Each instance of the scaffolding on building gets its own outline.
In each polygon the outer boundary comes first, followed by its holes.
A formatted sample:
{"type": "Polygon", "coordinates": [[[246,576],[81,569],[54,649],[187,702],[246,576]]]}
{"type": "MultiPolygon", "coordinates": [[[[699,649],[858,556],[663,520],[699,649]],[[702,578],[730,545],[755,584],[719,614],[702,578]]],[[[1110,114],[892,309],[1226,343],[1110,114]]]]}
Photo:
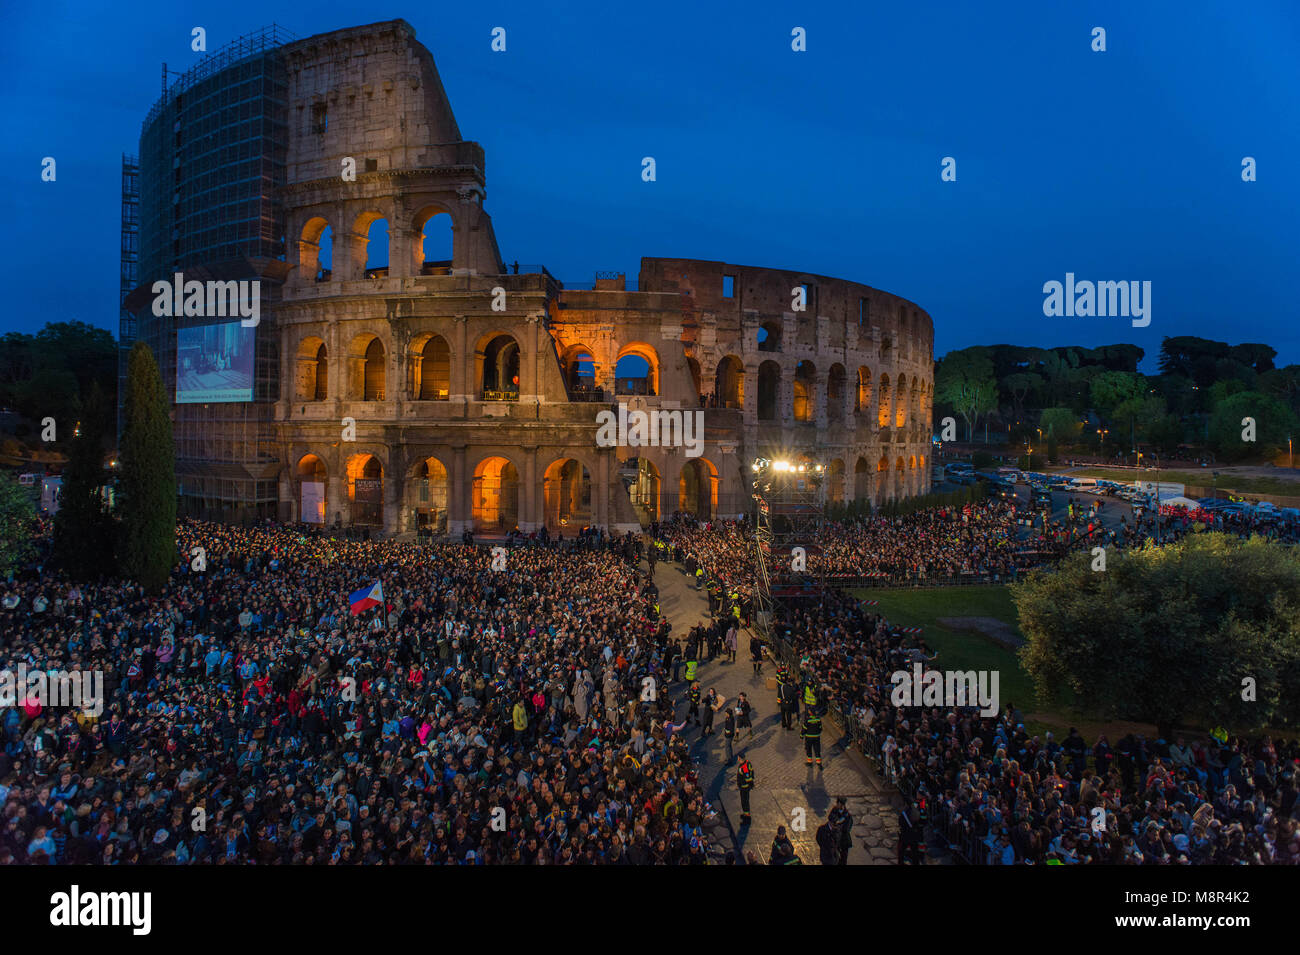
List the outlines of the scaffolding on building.
{"type": "Polygon", "coordinates": [[[298,37],[276,24],[245,35],[223,46],[168,85],[164,66],[164,91],[142,124],[139,155],[139,245],[132,336],[147,343],[155,355],[172,404],[180,514],[237,522],[277,517],[279,472],[274,405],[279,396],[279,343],[272,311],[279,294],[277,281],[262,281],[261,321],[255,329],[253,400],[203,403],[177,403],[177,329],[203,321],[153,315],[144,292],[154,281],[182,272],[186,280],[266,279],[285,259],[284,215],[277,191],[285,184],[288,143],[288,77],[280,47],[298,37]]]}
{"type": "Polygon", "coordinates": [[[124,402],[129,353],[137,337],[136,319],[126,305],[127,297],[139,283],[139,214],[140,198],[138,157],[123,153],[121,162],[119,326],[118,347],[118,401],[117,434],[119,443],[124,423],[124,402]]]}
{"type": "Polygon", "coordinates": [[[823,530],[825,506],[824,482],[825,468],[804,455],[794,461],[760,458],[751,465],[753,495],[756,511],[755,529],[757,576],[755,591],[755,618],[761,639],[771,647],[781,622],[791,620],[796,610],[821,603],[825,587],[823,574],[808,572],[808,558],[818,553],[823,530]]]}

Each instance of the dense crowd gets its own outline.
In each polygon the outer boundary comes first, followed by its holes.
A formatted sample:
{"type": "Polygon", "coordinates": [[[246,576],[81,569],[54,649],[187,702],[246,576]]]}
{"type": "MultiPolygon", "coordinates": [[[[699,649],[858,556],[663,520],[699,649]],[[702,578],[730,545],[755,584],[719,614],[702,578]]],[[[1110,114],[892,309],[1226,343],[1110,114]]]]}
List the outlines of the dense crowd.
{"type": "MultiPolygon", "coordinates": [[[[807,573],[831,580],[873,578],[914,581],[961,578],[1004,580],[1062,554],[1072,543],[1080,547],[1078,530],[1059,524],[1042,531],[1022,524],[1013,502],[990,500],[978,503],[925,509],[905,516],[864,518],[853,521],[826,523],[806,547],[807,573]]],[[[651,531],[669,547],[672,556],[686,564],[689,573],[700,567],[705,579],[751,596],[757,571],[753,527],[746,521],[699,522],[689,515],[677,514],[651,531]]],[[[789,556],[769,560],[769,575],[780,575],[789,556]]]]}
{"type": "MultiPolygon", "coordinates": [[[[1208,739],[1147,739],[1133,733],[1113,742],[1102,736],[1091,742],[1072,729],[1065,739],[1028,734],[1023,715],[1009,702],[997,717],[981,717],[977,707],[894,706],[891,674],[934,659],[919,637],[894,626],[854,597],[832,588],[820,602],[777,625],[803,678],[820,687],[888,776],[911,801],[902,827],[909,857],[919,858],[923,832],[927,824],[969,861],[980,864],[1087,863],[1176,864],[1300,864],[1300,819],[1296,775],[1300,762],[1300,740],[1249,739],[1221,733],[1208,739]]],[[[706,568],[731,571],[751,548],[739,527],[690,525],[684,520],[671,533],[676,546],[706,568]]],[[[958,530],[952,546],[964,542],[958,530]]]]}
{"type": "Polygon", "coordinates": [[[8,584],[0,613],[0,668],[103,670],[108,691],[102,715],[24,705],[3,710],[0,761],[0,863],[339,864],[699,864],[707,860],[703,821],[710,813],[682,740],[671,736],[672,704],[653,688],[662,684],[669,626],[659,615],[653,584],[636,568],[640,541],[589,535],[579,547],[514,547],[505,571],[492,570],[490,549],[460,545],[346,541],[283,527],[241,528],[187,521],[178,530],[178,566],[164,594],[154,597],[121,580],[76,586],[33,567],[8,584]],[[353,615],[347,595],[378,580],[385,605],[353,615]]]}

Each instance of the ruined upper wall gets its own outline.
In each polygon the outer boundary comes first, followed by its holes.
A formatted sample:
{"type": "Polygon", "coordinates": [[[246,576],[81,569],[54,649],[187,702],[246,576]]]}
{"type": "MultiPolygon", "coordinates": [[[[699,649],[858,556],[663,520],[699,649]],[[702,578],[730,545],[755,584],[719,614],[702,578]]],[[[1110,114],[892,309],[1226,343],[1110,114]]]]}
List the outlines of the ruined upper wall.
{"type": "Polygon", "coordinates": [[[320,34],[283,47],[288,73],[289,154],[288,183],[340,176],[343,157],[356,158],[358,176],[368,170],[366,160],[375,160],[378,171],[457,165],[463,151],[454,147],[463,140],[430,52],[416,41],[414,28],[401,19],[320,34]]]}
{"type": "Polygon", "coordinates": [[[792,288],[804,284],[810,285],[807,314],[826,318],[837,325],[874,327],[891,336],[906,336],[910,342],[933,353],[933,322],[926,311],[908,299],[858,283],[805,272],[735,265],[718,261],[643,257],[638,288],[643,291],[674,292],[690,295],[695,311],[713,313],[718,328],[739,327],[744,313],[752,312],[762,316],[779,316],[792,312],[792,288]],[[735,280],[731,297],[724,296],[724,278],[730,276],[735,280]]]}

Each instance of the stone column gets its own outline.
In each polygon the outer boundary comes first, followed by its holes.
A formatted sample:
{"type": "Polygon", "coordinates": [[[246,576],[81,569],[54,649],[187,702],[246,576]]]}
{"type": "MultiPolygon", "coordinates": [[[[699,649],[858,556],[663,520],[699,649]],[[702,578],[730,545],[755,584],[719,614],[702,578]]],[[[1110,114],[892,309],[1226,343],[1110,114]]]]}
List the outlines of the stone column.
{"type": "Polygon", "coordinates": [[[524,453],[523,498],[520,502],[519,524],[521,531],[529,532],[540,528],[544,522],[543,507],[538,503],[545,500],[539,489],[539,480],[537,455],[538,445],[521,447],[524,453]]]}
{"type": "Polygon", "coordinates": [[[466,474],[466,445],[461,444],[452,447],[452,465],[450,477],[447,506],[448,512],[448,534],[457,538],[471,526],[472,512],[471,489],[468,484],[466,474]]]}
{"type": "Polygon", "coordinates": [[[466,414],[473,387],[474,354],[470,354],[467,331],[468,319],[466,315],[456,315],[454,319],[453,352],[451,363],[449,388],[451,403],[459,407],[462,417],[466,414]]]}
{"type": "Polygon", "coordinates": [[[338,257],[334,258],[336,270],[340,272],[338,278],[344,281],[355,281],[363,278],[367,259],[368,236],[349,232],[344,237],[344,268],[338,269],[340,263],[338,257]]]}

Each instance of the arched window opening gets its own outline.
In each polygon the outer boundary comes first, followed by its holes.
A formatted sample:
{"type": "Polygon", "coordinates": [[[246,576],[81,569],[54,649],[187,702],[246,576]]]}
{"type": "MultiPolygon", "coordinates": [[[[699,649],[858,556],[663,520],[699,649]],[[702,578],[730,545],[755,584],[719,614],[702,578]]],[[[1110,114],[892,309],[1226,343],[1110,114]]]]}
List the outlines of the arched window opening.
{"type": "Polygon", "coordinates": [[[512,336],[503,334],[492,339],[483,350],[481,373],[481,387],[482,399],[486,401],[518,401],[520,382],[520,352],[519,345],[512,336]]]}
{"type": "Polygon", "coordinates": [[[419,362],[419,385],[418,400],[449,400],[450,372],[451,367],[449,346],[441,336],[435,335],[422,347],[419,362]]]}
{"type": "Polygon", "coordinates": [[[363,374],[362,401],[380,401],[385,400],[386,373],[385,352],[382,341],[376,337],[371,340],[365,351],[363,374]]]}
{"type": "Polygon", "coordinates": [[[715,395],[719,407],[729,409],[744,409],[744,372],[742,363],[734,356],[725,356],[720,363],[716,372],[715,395]]]}
{"type": "Polygon", "coordinates": [[[389,272],[389,233],[387,220],[380,218],[370,223],[367,232],[365,275],[366,279],[385,278],[389,272]]]}
{"type": "Polygon", "coordinates": [[[453,224],[450,214],[429,209],[429,215],[421,221],[417,218],[418,226],[416,233],[414,252],[418,275],[450,275],[453,267],[453,224]]]}
{"type": "Polygon", "coordinates": [[[793,386],[793,419],[800,422],[810,422],[814,420],[815,412],[815,367],[812,362],[804,360],[797,364],[793,386]]]}

